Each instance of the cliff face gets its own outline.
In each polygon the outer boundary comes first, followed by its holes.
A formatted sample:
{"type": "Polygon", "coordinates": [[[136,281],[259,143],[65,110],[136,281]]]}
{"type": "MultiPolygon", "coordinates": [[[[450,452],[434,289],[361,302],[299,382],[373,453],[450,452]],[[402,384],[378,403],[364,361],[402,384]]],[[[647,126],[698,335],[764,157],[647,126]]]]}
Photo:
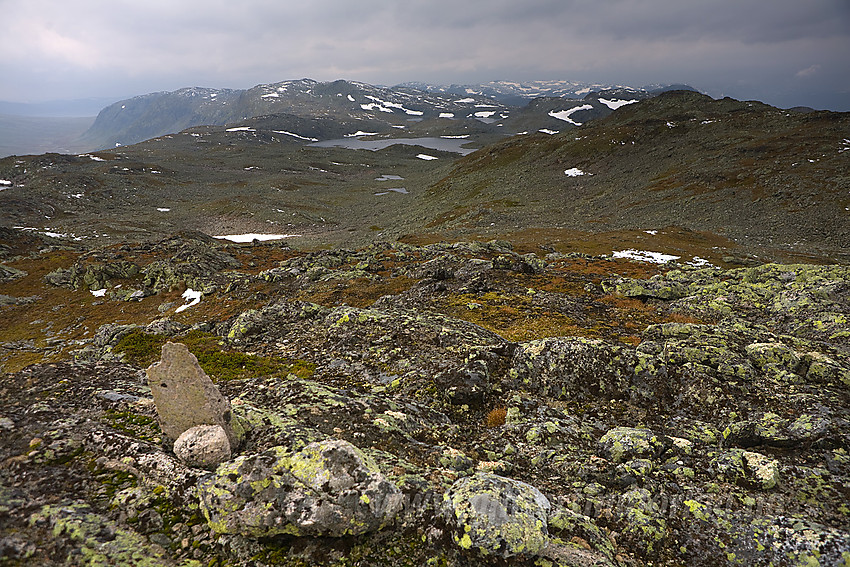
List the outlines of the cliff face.
{"type": "Polygon", "coordinates": [[[850,267],[767,264],[728,269],[702,263],[655,264],[603,256],[522,250],[504,241],[421,245],[387,243],[361,248],[303,252],[278,244],[227,245],[189,232],[152,244],[128,244],[82,253],[21,240],[0,281],[4,373],[0,377],[0,550],[10,565],[237,565],[633,565],[838,564],[847,563],[850,388],[850,267]],[[166,341],[184,343],[230,404],[227,421],[246,434],[229,458],[216,468],[191,467],[174,454],[163,432],[144,369],[156,362],[166,341]]]}

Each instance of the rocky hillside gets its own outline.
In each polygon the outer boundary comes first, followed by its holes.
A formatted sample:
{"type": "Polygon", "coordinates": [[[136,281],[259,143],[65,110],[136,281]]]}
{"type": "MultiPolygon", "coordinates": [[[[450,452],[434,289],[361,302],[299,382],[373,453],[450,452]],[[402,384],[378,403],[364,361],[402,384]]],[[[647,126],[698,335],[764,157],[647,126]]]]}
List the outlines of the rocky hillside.
{"type": "MultiPolygon", "coordinates": [[[[192,232],[149,243],[115,245],[86,251],[30,232],[5,231],[0,268],[0,354],[4,370],[0,377],[0,557],[9,565],[515,565],[542,566],[737,565],[846,565],[849,559],[850,413],[850,272],[845,265],[769,264],[732,269],[676,263],[659,264],[591,254],[550,252],[499,241],[426,244],[376,243],[360,249],[298,250],[279,243],[232,245],[192,232]],[[180,435],[156,394],[177,379],[162,369],[182,367],[172,355],[149,373],[168,342],[184,344],[223,397],[224,446],[180,435]]],[[[199,415],[202,403],[186,396],[181,418],[199,415]]]]}
{"type": "MultiPolygon", "coordinates": [[[[179,230],[192,229],[215,235],[262,233],[300,235],[299,245],[365,245],[377,238],[426,243],[442,240],[511,238],[566,251],[579,241],[605,254],[631,247],[685,257],[757,256],[763,261],[846,261],[850,231],[850,146],[848,113],[785,111],[755,102],[715,100],[697,93],[678,91],[637,102],[608,95],[580,101],[542,98],[490,125],[474,117],[405,120],[408,115],[385,100],[392,113],[374,109],[345,118],[278,113],[253,118],[234,125],[196,127],[139,144],[91,154],[30,156],[0,160],[0,207],[4,224],[46,234],[59,234],[96,247],[98,243],[159,239],[179,230]],[[384,144],[372,151],[314,145],[327,137],[384,144]],[[397,129],[378,115],[401,120],[397,129]],[[607,250],[595,246],[605,232],[607,250]],[[529,133],[509,137],[493,130],[529,133]]],[[[352,103],[340,91],[323,95],[345,106],[352,103]]],[[[415,105],[398,102],[405,110],[415,105]]]]}
{"type": "Polygon", "coordinates": [[[803,254],[818,251],[847,261],[850,239],[850,117],[848,113],[786,111],[755,102],[716,100],[694,92],[674,91],[621,108],[605,119],[589,122],[579,129],[552,136],[514,137],[463,158],[449,174],[429,190],[429,199],[443,209],[441,219],[431,225],[443,231],[503,222],[509,218],[520,225],[606,230],[649,228],[674,224],[693,230],[707,230],[753,247],[774,247],[803,254]]]}

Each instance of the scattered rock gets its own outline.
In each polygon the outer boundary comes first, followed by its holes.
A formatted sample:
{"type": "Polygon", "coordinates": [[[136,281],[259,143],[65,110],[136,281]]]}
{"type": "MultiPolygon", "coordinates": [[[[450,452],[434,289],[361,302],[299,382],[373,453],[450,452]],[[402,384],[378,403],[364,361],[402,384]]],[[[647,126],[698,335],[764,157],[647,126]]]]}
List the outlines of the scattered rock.
{"type": "Polygon", "coordinates": [[[198,425],[218,425],[223,428],[230,443],[231,450],[235,450],[241,442],[244,433],[238,421],[234,420],[230,404],[200,367],[196,358],[184,344],[168,342],[162,348],[162,359],[147,368],[148,382],[156,405],[160,426],[167,438],[173,442],[187,430],[198,425]]]}
{"type": "Polygon", "coordinates": [[[337,537],[375,532],[390,523],[402,507],[402,496],[398,488],[381,474],[377,467],[358,449],[346,441],[332,440],[309,444],[301,451],[293,453],[282,447],[276,447],[255,455],[239,457],[234,461],[222,464],[213,475],[202,481],[200,491],[202,510],[211,528],[217,533],[261,537],[283,534],[299,536],[324,536],[337,537]]]}
{"type": "Polygon", "coordinates": [[[477,551],[481,554],[507,558],[518,556],[535,556],[549,544],[548,515],[551,507],[548,500],[539,490],[523,482],[489,473],[479,473],[474,476],[461,479],[454,483],[444,496],[444,513],[449,524],[455,530],[451,537],[461,549],[477,551]]]}
{"type": "Polygon", "coordinates": [[[627,427],[617,427],[605,433],[599,442],[602,452],[606,457],[615,462],[624,462],[632,459],[649,458],[657,458],[673,445],[672,440],[666,436],[656,435],[652,430],[627,427]]]}
{"type": "Polygon", "coordinates": [[[231,455],[231,446],[224,428],[219,425],[201,425],[192,427],[181,433],[174,443],[174,454],[187,465],[201,468],[212,469],[221,463],[229,459],[231,455]]]}

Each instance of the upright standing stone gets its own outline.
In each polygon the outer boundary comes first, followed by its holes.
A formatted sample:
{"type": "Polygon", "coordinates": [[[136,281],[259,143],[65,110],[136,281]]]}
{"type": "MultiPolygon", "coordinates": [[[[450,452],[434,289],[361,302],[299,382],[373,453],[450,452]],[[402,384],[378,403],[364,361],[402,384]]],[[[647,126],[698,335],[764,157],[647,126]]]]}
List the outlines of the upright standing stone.
{"type": "Polygon", "coordinates": [[[229,400],[224,397],[199,365],[197,360],[184,344],[168,342],[162,348],[162,359],[147,368],[147,376],[157,411],[162,432],[172,443],[186,430],[199,425],[219,425],[225,430],[232,451],[236,449],[241,441],[243,431],[240,425],[234,421],[229,400]]]}

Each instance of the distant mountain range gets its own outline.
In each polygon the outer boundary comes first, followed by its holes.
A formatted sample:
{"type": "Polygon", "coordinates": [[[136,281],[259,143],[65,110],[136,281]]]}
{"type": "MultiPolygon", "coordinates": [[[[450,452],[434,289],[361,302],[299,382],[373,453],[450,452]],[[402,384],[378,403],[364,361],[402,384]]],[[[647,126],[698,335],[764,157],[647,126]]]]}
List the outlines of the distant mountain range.
{"type": "Polygon", "coordinates": [[[288,114],[305,118],[333,119],[346,122],[362,122],[378,133],[402,130],[416,122],[441,119],[474,119],[500,127],[556,131],[580,121],[548,115],[588,105],[593,108],[583,108],[583,120],[607,115],[621,101],[638,101],[653,95],[652,91],[628,87],[556,81],[522,83],[496,82],[479,85],[444,86],[415,83],[384,87],[351,81],[317,82],[309,78],[261,85],[246,90],[216,89],[192,87],[170,92],[152,93],[117,102],[103,109],[92,126],[82,138],[92,148],[105,148],[131,144],[195,126],[234,124],[255,117],[274,114],[288,114]],[[526,108],[528,103],[537,98],[558,99],[526,108]]]}
{"type": "Polygon", "coordinates": [[[593,92],[616,91],[625,94],[641,95],[647,93],[654,94],[669,90],[696,90],[689,86],[681,84],[669,85],[652,85],[639,88],[612,84],[588,83],[560,80],[528,82],[495,81],[479,84],[455,85],[444,85],[415,82],[403,83],[399,86],[430,92],[454,95],[477,95],[489,97],[509,105],[523,105],[535,98],[548,97],[580,99],[593,92]]]}

